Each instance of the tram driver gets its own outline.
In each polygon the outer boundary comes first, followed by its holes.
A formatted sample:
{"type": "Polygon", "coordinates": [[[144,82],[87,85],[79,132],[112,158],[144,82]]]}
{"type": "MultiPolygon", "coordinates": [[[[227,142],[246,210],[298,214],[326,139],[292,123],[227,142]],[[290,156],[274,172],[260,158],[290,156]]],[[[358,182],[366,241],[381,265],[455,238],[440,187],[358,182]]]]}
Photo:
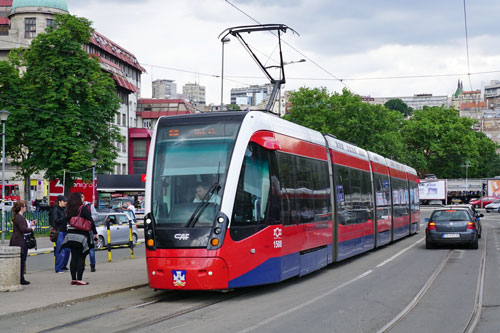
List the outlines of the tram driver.
{"type": "MultiPolygon", "coordinates": [[[[200,183],[196,186],[195,193],[195,197],[193,201],[193,203],[197,203],[202,201],[205,196],[207,195],[209,187],[205,184],[200,183]]],[[[208,202],[215,203],[220,205],[221,199],[219,195],[215,193],[213,193],[209,199],[208,202]]]]}

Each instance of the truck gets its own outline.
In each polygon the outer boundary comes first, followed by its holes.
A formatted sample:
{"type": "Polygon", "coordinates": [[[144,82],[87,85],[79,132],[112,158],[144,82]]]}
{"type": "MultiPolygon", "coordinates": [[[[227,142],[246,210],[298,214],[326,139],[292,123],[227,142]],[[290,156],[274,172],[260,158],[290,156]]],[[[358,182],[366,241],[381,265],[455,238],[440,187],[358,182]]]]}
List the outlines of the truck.
{"type": "Polygon", "coordinates": [[[441,205],[446,203],[446,180],[438,180],[428,179],[426,180],[422,180],[419,184],[419,197],[421,204],[425,205],[434,203],[430,201],[441,201],[441,205]]]}

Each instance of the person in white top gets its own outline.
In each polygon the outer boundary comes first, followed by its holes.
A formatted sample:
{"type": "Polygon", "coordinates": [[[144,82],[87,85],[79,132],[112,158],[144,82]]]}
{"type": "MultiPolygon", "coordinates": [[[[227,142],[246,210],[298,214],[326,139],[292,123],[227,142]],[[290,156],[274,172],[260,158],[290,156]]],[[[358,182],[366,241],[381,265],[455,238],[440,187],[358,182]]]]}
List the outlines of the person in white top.
{"type": "Polygon", "coordinates": [[[128,201],[126,202],[125,203],[125,207],[122,209],[127,210],[129,210],[133,212],[135,217],[136,210],[135,206],[130,202],[128,201]]]}

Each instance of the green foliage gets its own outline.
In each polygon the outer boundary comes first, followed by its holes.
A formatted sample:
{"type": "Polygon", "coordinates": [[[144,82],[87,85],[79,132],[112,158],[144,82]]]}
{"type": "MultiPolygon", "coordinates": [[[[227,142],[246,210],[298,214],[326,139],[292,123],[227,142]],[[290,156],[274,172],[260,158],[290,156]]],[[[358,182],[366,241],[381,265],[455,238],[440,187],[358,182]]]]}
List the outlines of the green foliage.
{"type": "Polygon", "coordinates": [[[427,107],[423,110],[415,111],[409,120],[404,120],[404,112],[390,110],[386,107],[362,102],[361,98],[346,90],[341,94],[335,93],[331,94],[324,88],[302,88],[290,95],[292,107],[290,115],[284,117],[291,121],[324,133],[331,133],[341,140],[350,142],[358,146],[414,167],[420,175],[431,173],[435,174],[440,178],[465,178],[465,164],[469,161],[468,177],[473,178],[491,177],[500,174],[500,158],[496,153],[497,145],[483,134],[475,132],[472,127],[475,121],[468,118],[460,118],[456,110],[442,107],[427,107]]]}
{"type": "MultiPolygon", "coordinates": [[[[11,67],[25,69],[14,94],[16,97],[11,104],[12,115],[8,121],[8,153],[25,176],[37,171],[44,170],[47,179],[62,178],[64,172],[75,172],[91,168],[90,159],[94,157],[98,159],[97,168],[103,171],[111,171],[117,156],[115,141],[122,141],[118,128],[112,124],[119,107],[119,99],[115,92],[115,85],[109,74],[102,71],[98,61],[87,54],[81,45],[88,44],[92,31],[90,20],[69,15],[58,15],[55,20],[55,28],[49,28],[46,33],[40,34],[33,40],[30,49],[18,49],[11,52],[9,61],[11,67]]],[[[78,177],[91,178],[91,170],[83,174],[67,173],[66,183],[78,177]]]]}
{"type": "Polygon", "coordinates": [[[228,110],[233,111],[241,111],[241,107],[239,105],[235,104],[228,104],[227,107],[228,110]]]}
{"type": "Polygon", "coordinates": [[[350,142],[363,148],[402,162],[406,162],[408,158],[400,131],[404,118],[399,112],[389,110],[381,106],[364,103],[359,96],[353,94],[347,90],[343,90],[342,94],[329,94],[325,88],[302,88],[298,91],[291,93],[290,100],[292,106],[291,113],[285,118],[291,121],[324,133],[331,133],[341,140],[350,142]]]}
{"type": "Polygon", "coordinates": [[[391,99],[384,104],[385,107],[391,110],[400,112],[402,114],[406,117],[410,116],[413,110],[405,102],[400,99],[391,99]]]}

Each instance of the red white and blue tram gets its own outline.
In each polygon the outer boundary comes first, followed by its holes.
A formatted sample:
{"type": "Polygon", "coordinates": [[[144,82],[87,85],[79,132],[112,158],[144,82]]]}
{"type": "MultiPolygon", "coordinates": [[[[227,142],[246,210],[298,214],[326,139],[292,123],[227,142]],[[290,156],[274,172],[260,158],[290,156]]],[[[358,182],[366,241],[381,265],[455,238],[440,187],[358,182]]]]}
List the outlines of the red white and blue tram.
{"type": "Polygon", "coordinates": [[[224,289],[274,283],[296,276],[302,276],[336,262],[387,244],[419,230],[419,208],[417,175],[414,169],[334,138],[287,121],[265,112],[253,111],[187,115],[161,118],[155,128],[147,169],[145,233],[148,276],[150,287],[157,289],[224,289]]]}

